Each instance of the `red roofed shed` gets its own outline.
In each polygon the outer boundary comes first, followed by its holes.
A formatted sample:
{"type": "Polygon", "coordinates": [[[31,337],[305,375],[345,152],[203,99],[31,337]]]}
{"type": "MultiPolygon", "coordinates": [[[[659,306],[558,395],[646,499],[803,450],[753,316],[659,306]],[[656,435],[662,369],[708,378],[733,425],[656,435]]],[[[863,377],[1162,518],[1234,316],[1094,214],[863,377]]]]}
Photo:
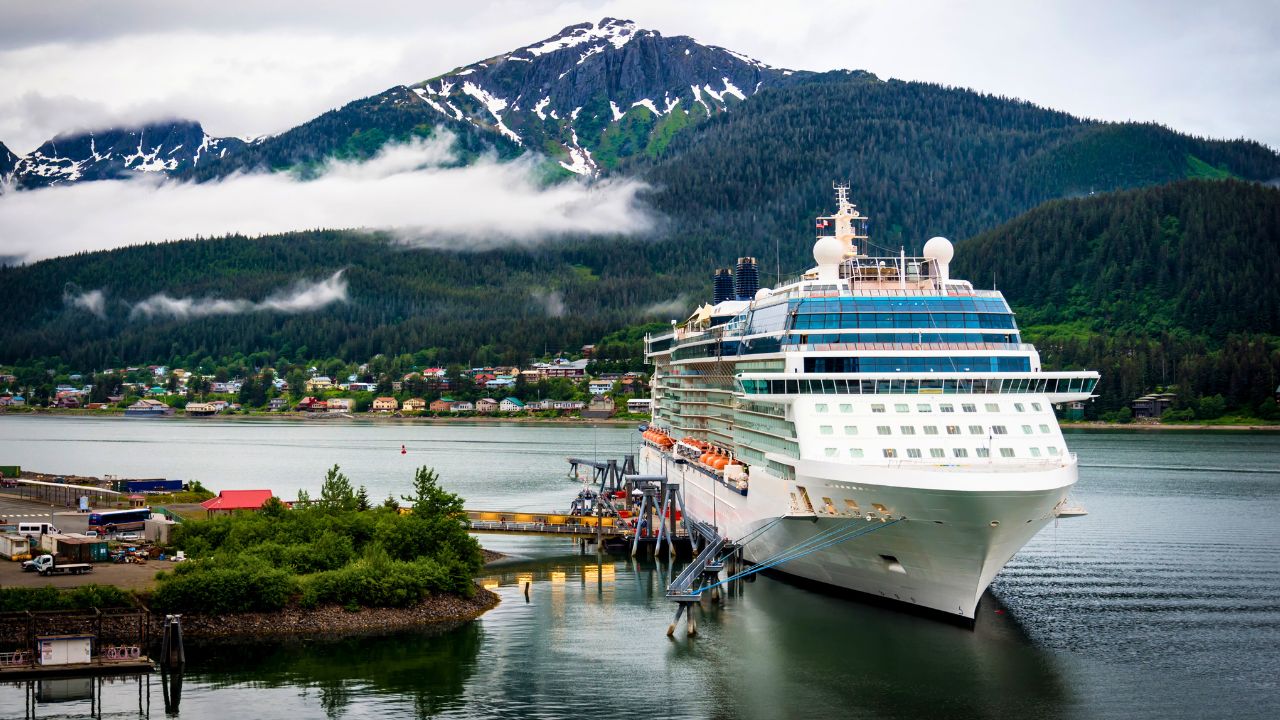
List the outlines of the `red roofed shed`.
{"type": "Polygon", "coordinates": [[[240,511],[255,511],[261,508],[264,503],[274,495],[271,490],[225,490],[220,492],[218,496],[202,502],[201,505],[206,509],[209,516],[219,513],[228,513],[240,511]]]}

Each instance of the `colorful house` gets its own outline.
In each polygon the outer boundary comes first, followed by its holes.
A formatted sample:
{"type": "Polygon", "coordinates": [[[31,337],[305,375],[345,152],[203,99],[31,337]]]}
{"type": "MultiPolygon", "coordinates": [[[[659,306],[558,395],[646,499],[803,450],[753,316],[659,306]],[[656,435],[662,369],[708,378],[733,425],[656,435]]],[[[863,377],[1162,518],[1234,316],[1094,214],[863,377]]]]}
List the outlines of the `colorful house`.
{"type": "Polygon", "coordinates": [[[372,411],[377,412],[396,412],[399,408],[399,402],[393,397],[377,397],[373,402],[372,407],[372,411]]]}
{"type": "Polygon", "coordinates": [[[274,494],[269,490],[223,490],[218,496],[200,503],[206,510],[209,517],[221,514],[229,514],[237,512],[255,511],[261,508],[274,494]]]}

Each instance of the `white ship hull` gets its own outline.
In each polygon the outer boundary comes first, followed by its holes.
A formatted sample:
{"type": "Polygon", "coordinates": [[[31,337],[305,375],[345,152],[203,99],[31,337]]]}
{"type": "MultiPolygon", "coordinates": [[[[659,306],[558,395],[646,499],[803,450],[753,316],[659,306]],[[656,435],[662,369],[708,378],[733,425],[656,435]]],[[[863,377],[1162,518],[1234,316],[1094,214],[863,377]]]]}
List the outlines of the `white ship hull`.
{"type": "Polygon", "coordinates": [[[759,564],[822,533],[839,538],[859,528],[884,527],[777,565],[775,570],[802,578],[972,620],[982,593],[1009,559],[1050,520],[1076,480],[1075,458],[1020,467],[956,468],[857,466],[805,462],[793,483],[762,475],[753,476],[749,494],[744,496],[695,467],[672,463],[665,453],[646,445],[641,451],[641,474],[663,474],[682,483],[687,512],[701,521],[716,525],[723,535],[735,541],[770,523],[774,524],[744,546],[744,558],[759,564]],[[853,511],[846,498],[874,496],[879,509],[864,505],[853,511]],[[803,486],[810,502],[793,504],[792,492],[803,486]],[[902,520],[887,526],[885,518],[902,520]]]}

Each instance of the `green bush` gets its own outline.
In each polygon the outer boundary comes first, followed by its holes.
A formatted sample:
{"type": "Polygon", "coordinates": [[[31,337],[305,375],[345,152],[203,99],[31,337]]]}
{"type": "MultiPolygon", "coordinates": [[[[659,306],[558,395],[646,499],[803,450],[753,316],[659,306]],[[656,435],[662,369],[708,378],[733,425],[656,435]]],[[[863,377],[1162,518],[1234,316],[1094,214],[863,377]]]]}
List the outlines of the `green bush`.
{"type": "Polygon", "coordinates": [[[34,588],[0,588],[0,612],[55,610],[75,610],[97,608],[110,608],[133,607],[135,603],[130,593],[113,586],[95,585],[86,585],[70,590],[62,590],[49,586],[34,588]]]}
{"type": "Polygon", "coordinates": [[[279,610],[287,605],[292,596],[298,592],[298,581],[288,570],[269,566],[261,562],[244,562],[236,564],[221,564],[222,557],[180,564],[171,576],[162,581],[152,600],[154,608],[167,612],[182,611],[186,612],[227,613],[279,610]]]}

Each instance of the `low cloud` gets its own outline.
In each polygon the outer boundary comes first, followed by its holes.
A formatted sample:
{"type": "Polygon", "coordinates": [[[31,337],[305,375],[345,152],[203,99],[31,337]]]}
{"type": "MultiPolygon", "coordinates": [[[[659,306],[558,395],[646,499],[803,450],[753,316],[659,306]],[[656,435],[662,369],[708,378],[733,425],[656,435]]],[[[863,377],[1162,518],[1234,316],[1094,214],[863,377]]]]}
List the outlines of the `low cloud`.
{"type": "Polygon", "coordinates": [[[689,305],[689,298],[683,294],[678,297],[664,301],[657,302],[649,305],[642,308],[641,313],[644,316],[667,318],[683,318],[689,305]]]}
{"type": "Polygon", "coordinates": [[[567,234],[633,234],[650,230],[654,221],[636,197],[645,185],[632,180],[590,182],[577,179],[546,186],[540,159],[530,155],[505,164],[489,158],[464,167],[454,167],[453,136],[441,132],[437,138],[389,146],[366,163],[330,162],[316,179],[304,181],[286,173],[237,174],[219,181],[198,184],[148,177],[93,182],[6,194],[0,198],[0,255],[28,262],[83,251],[102,250],[150,242],[239,233],[252,236],[315,228],[389,230],[402,243],[417,246],[470,250],[538,241],[567,234]]]}
{"type": "Polygon", "coordinates": [[[84,310],[98,317],[105,317],[105,293],[100,289],[89,291],[82,291],[73,284],[68,284],[64,289],[63,302],[67,305],[84,310]]]}
{"type": "Polygon", "coordinates": [[[325,280],[313,283],[299,282],[288,290],[272,294],[262,301],[256,302],[244,299],[202,298],[185,297],[175,298],[164,293],[159,293],[132,305],[129,312],[130,319],[143,318],[147,319],[168,317],[184,319],[268,311],[288,313],[297,313],[317,310],[336,302],[346,302],[348,298],[348,283],[342,276],[342,271],[338,271],[325,280]]]}
{"type": "Polygon", "coordinates": [[[541,305],[545,313],[550,317],[557,318],[561,317],[565,314],[566,310],[563,293],[559,291],[533,290],[531,293],[534,300],[541,305]]]}

